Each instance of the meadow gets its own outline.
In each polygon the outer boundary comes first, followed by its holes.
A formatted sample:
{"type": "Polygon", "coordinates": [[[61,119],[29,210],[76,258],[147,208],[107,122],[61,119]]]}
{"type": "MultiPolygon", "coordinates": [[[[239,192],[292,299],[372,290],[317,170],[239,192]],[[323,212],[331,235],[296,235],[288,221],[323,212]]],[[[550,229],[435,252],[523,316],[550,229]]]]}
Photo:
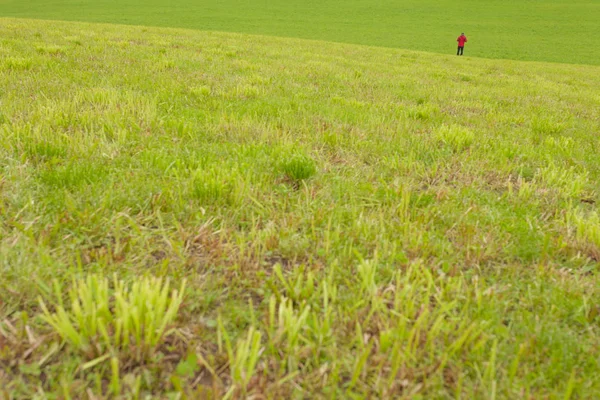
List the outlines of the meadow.
{"type": "Polygon", "coordinates": [[[459,2],[448,0],[273,0],[266,1],[246,0],[0,0],[0,17],[13,17],[112,23],[248,33],[321,40],[452,54],[456,49],[456,36],[465,31],[470,39],[466,55],[490,58],[600,65],[600,47],[597,42],[600,35],[600,3],[595,0],[570,1],[566,0],[463,0],[459,2]]]}
{"type": "Polygon", "coordinates": [[[599,195],[600,67],[454,57],[414,51],[230,33],[2,18],[0,25],[0,395],[10,399],[51,398],[432,398],[594,398],[600,391],[600,234],[599,195]]]}

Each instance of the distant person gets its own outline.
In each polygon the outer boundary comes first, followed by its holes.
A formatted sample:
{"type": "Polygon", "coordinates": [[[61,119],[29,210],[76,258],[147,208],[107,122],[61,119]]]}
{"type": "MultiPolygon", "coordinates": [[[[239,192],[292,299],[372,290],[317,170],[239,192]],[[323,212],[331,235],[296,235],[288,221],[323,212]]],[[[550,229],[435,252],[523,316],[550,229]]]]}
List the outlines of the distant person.
{"type": "Polygon", "coordinates": [[[468,41],[467,38],[464,33],[460,33],[462,34],[457,38],[458,46],[457,53],[457,57],[458,55],[462,56],[464,51],[464,46],[467,41],[468,41]]]}

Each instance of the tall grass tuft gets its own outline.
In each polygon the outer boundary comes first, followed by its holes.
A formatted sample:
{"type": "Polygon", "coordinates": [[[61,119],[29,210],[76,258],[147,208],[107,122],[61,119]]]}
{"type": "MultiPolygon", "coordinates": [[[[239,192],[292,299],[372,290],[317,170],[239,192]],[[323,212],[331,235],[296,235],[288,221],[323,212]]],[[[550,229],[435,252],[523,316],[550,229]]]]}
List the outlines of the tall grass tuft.
{"type": "Polygon", "coordinates": [[[314,160],[307,156],[300,154],[295,154],[280,163],[280,168],[283,174],[290,180],[297,183],[310,178],[316,174],[317,170],[314,160]]]}
{"type": "Polygon", "coordinates": [[[223,398],[232,398],[233,395],[240,392],[246,394],[249,385],[256,372],[257,364],[262,354],[263,350],[261,346],[262,334],[253,327],[249,329],[246,339],[240,338],[234,347],[229,336],[223,326],[220,317],[218,323],[219,327],[219,331],[225,340],[226,349],[229,360],[232,384],[229,390],[223,398]]]}
{"type": "Polygon", "coordinates": [[[575,210],[571,210],[567,212],[566,219],[567,226],[572,230],[572,235],[577,243],[584,248],[590,251],[591,254],[594,254],[594,258],[600,257],[600,217],[598,213],[593,212],[586,216],[582,212],[575,210]]]}
{"type": "Polygon", "coordinates": [[[436,138],[447,146],[451,148],[453,152],[457,153],[465,150],[471,146],[474,140],[474,134],[466,128],[456,125],[443,125],[436,130],[436,138]]]}
{"type": "Polygon", "coordinates": [[[468,129],[458,125],[441,125],[436,132],[436,136],[439,141],[451,148],[453,152],[458,153],[467,149],[472,145],[475,139],[475,135],[468,129]]]}
{"type": "Polygon", "coordinates": [[[183,298],[185,281],[178,290],[173,290],[170,294],[170,282],[157,278],[145,278],[128,285],[123,281],[114,278],[111,285],[108,279],[89,274],[85,279],[74,280],[68,292],[68,302],[64,305],[61,294],[63,290],[57,280],[54,284],[57,304],[53,307],[55,312],[50,312],[50,308],[40,297],[40,303],[43,313],[42,318],[60,335],[62,339],[87,358],[104,357],[126,352],[136,360],[142,361],[148,358],[161,343],[162,339],[169,334],[168,329],[175,319],[183,298]]]}
{"type": "Polygon", "coordinates": [[[4,59],[0,63],[0,70],[17,71],[31,70],[33,63],[31,59],[9,57],[4,59]]]}

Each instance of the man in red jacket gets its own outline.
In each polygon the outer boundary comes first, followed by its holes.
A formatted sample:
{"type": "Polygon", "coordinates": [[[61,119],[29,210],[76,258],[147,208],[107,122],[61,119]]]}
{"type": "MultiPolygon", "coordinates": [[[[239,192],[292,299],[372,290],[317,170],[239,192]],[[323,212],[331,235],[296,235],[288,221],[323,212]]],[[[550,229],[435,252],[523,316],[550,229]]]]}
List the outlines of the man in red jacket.
{"type": "Polygon", "coordinates": [[[468,41],[467,38],[464,33],[461,33],[457,40],[458,44],[457,57],[458,55],[462,56],[463,55],[464,47],[465,43],[468,41]]]}

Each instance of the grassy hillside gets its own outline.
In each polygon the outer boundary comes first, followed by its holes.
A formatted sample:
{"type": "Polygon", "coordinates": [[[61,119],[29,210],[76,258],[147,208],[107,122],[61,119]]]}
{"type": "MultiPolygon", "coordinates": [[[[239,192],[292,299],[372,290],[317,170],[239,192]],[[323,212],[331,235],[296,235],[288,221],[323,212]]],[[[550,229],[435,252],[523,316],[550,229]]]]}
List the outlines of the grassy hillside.
{"type": "Polygon", "coordinates": [[[600,216],[598,212],[600,73],[599,67],[484,60],[319,42],[196,31],[2,19],[0,29],[0,393],[14,398],[103,396],[184,393],[193,398],[263,394],[275,398],[593,398],[600,390],[600,216]],[[144,278],[166,277],[179,292],[185,279],[183,303],[173,321],[155,304],[180,304],[156,297],[158,284],[144,278]],[[90,277],[94,274],[111,277],[107,289],[90,277]]]}
{"type": "Polygon", "coordinates": [[[0,0],[0,16],[115,23],[190,28],[204,30],[226,31],[303,38],[428,51],[451,54],[455,51],[456,38],[462,30],[470,36],[467,54],[480,57],[585,64],[600,64],[600,48],[597,41],[600,36],[600,2],[593,0],[570,1],[562,0],[523,1],[517,0],[463,0],[459,2],[447,0],[272,0],[266,1],[248,0],[10,0],[0,0]]]}

